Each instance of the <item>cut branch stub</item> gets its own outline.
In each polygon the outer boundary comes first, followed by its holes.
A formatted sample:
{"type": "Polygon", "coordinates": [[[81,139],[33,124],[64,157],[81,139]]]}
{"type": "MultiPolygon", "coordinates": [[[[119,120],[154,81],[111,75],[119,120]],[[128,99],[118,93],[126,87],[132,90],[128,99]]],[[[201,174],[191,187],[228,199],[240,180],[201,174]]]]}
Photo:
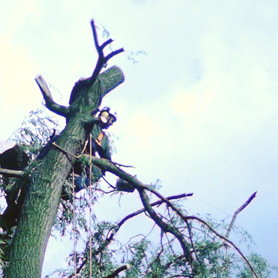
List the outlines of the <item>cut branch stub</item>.
{"type": "Polygon", "coordinates": [[[98,76],[95,82],[91,86],[91,81],[92,77],[86,79],[82,79],[77,82],[73,88],[70,99],[70,104],[71,114],[80,111],[91,111],[96,109],[100,104],[103,97],[119,85],[124,82],[124,75],[120,68],[113,66],[98,76]]]}
{"type": "Polygon", "coordinates": [[[69,116],[69,108],[55,103],[53,99],[50,91],[44,79],[41,75],[39,75],[35,77],[35,80],[39,87],[43,95],[46,105],[47,108],[51,111],[57,114],[62,116],[67,117],[69,116]]]}
{"type": "Polygon", "coordinates": [[[42,93],[48,109],[57,114],[65,117],[68,119],[80,111],[84,115],[96,110],[100,104],[103,97],[120,84],[124,82],[124,76],[120,68],[113,66],[101,74],[100,73],[103,68],[111,58],[124,51],[123,48],[113,51],[109,55],[105,56],[103,51],[106,46],[113,42],[113,40],[109,39],[99,46],[96,28],[93,20],[92,19],[91,24],[95,46],[98,53],[98,60],[91,77],[85,79],[81,79],[76,83],[72,90],[69,102],[70,107],[66,107],[55,103],[46,82],[41,75],[37,76],[35,79],[42,93]]]}

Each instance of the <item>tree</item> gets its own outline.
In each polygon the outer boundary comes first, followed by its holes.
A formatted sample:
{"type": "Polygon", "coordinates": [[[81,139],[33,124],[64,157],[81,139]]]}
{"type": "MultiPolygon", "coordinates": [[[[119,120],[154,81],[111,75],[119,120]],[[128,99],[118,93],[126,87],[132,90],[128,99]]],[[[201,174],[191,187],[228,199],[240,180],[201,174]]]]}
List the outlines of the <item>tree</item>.
{"type": "MultiPolygon", "coordinates": [[[[82,229],[86,231],[92,228],[94,233],[90,233],[82,252],[73,252],[69,258],[69,270],[60,270],[62,277],[72,277],[77,273],[87,278],[90,273],[93,277],[115,277],[125,270],[127,277],[222,277],[232,274],[231,265],[238,265],[239,256],[246,263],[253,276],[258,277],[249,261],[229,239],[216,231],[217,225],[195,216],[190,216],[177,201],[193,194],[183,194],[176,196],[164,197],[152,186],[147,186],[135,177],[122,170],[123,166],[111,161],[83,153],[84,147],[94,127],[100,120],[97,114],[99,106],[104,96],[124,81],[124,76],[121,70],[115,66],[101,72],[111,58],[124,51],[121,48],[105,56],[102,50],[113,41],[109,39],[99,46],[95,24],[91,22],[95,45],[99,56],[96,66],[91,77],[79,80],[72,89],[68,107],[55,103],[48,87],[41,75],[35,78],[42,93],[47,109],[67,119],[66,127],[55,139],[55,144],[51,139],[45,147],[46,139],[51,133],[42,119],[40,126],[46,126],[47,133],[43,128],[41,141],[28,128],[23,130],[25,140],[28,135],[31,139],[23,144],[35,157],[22,172],[15,169],[0,169],[3,176],[2,190],[6,193],[7,199],[12,196],[15,211],[11,223],[7,223],[4,216],[11,207],[8,201],[8,207],[1,216],[0,223],[4,231],[2,235],[2,259],[8,261],[3,273],[8,277],[40,277],[45,250],[52,227],[56,228],[63,234],[70,225],[77,223],[73,234],[77,238],[82,229]],[[61,199],[62,188],[71,188],[71,171],[76,161],[80,161],[85,167],[94,165],[105,171],[112,173],[120,179],[117,187],[112,189],[114,193],[129,192],[138,192],[143,208],[127,216],[117,223],[102,222],[92,225],[84,218],[84,208],[89,207],[93,197],[84,196],[76,205],[73,198],[66,200],[61,199]],[[122,226],[130,219],[143,213],[146,214],[160,230],[160,243],[154,247],[146,237],[114,250],[109,247],[116,244],[115,236],[122,226]],[[228,246],[233,247],[238,255],[226,252],[228,246]],[[155,196],[158,200],[152,203],[149,195],[155,196]]],[[[98,198],[97,191],[101,189],[98,184],[93,184],[94,198],[98,198]]]]}

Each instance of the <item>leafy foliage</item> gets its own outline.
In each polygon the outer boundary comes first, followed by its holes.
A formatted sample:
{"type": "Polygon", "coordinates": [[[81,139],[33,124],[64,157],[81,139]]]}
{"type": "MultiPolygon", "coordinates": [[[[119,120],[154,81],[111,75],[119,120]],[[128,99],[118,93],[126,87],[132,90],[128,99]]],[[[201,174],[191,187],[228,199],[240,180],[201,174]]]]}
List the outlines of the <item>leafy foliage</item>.
{"type": "Polygon", "coordinates": [[[47,142],[52,135],[57,131],[59,131],[59,125],[49,115],[44,107],[42,108],[32,111],[26,116],[22,123],[21,127],[15,131],[11,138],[13,140],[18,144],[23,147],[24,151],[34,158],[38,153],[47,142]]]}

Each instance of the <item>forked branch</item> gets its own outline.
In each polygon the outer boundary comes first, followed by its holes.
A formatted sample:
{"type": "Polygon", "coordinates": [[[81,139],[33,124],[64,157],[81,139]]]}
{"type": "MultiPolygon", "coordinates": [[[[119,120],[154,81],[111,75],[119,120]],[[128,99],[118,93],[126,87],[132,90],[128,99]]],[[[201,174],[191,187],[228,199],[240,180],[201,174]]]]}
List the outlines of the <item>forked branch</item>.
{"type": "Polygon", "coordinates": [[[94,22],[94,20],[91,21],[91,26],[93,34],[95,46],[98,53],[98,60],[96,66],[92,75],[89,82],[89,86],[93,85],[101,70],[107,63],[111,58],[120,53],[124,51],[124,49],[122,48],[111,52],[109,55],[105,56],[103,52],[104,48],[108,45],[114,41],[111,39],[109,39],[106,41],[100,46],[98,40],[96,28],[94,22]]]}

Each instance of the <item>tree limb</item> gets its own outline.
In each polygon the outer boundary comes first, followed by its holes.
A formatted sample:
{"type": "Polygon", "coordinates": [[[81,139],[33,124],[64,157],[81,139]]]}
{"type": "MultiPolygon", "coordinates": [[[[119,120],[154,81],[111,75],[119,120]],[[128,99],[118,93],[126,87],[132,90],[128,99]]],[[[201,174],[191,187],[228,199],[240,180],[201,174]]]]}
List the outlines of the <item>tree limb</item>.
{"type": "MultiPolygon", "coordinates": [[[[138,210],[130,214],[125,217],[114,227],[114,231],[108,239],[109,240],[111,241],[113,237],[118,231],[123,224],[128,220],[146,211],[146,208],[144,208],[139,210],[138,210]]],[[[171,200],[178,199],[186,197],[192,196],[192,193],[188,194],[183,194],[171,196],[167,197],[167,200],[171,200]]],[[[161,201],[157,201],[149,204],[151,205],[149,206],[158,206],[165,202],[161,201]]]]}
{"type": "MultiPolygon", "coordinates": [[[[113,229],[111,229],[108,233],[108,235],[110,231],[112,232],[106,239],[102,246],[93,254],[95,256],[102,252],[112,241],[117,232],[118,232],[123,224],[130,219],[146,211],[146,209],[144,208],[139,210],[138,210],[130,214],[125,217],[119,222],[115,225],[113,229]]],[[[184,193],[185,194],[175,195],[167,197],[167,200],[171,200],[178,199],[186,197],[189,197],[193,195],[193,193],[186,194],[184,193]]],[[[77,273],[79,273],[87,262],[87,257],[85,257],[81,264],[77,269],[77,273]]],[[[152,206],[158,206],[162,204],[164,202],[162,201],[157,201],[150,204],[152,206]]],[[[69,278],[73,277],[74,275],[73,273],[69,278]]]]}
{"type": "Polygon", "coordinates": [[[192,268],[192,263],[193,261],[190,255],[190,253],[187,242],[184,239],[183,235],[173,226],[166,223],[162,220],[152,208],[152,207],[149,202],[149,200],[146,194],[145,189],[137,189],[141,199],[142,203],[147,211],[151,217],[164,233],[169,233],[173,235],[179,242],[183,251],[184,255],[188,262],[191,266],[192,268]]]}
{"type": "Polygon", "coordinates": [[[68,107],[60,105],[54,102],[50,91],[44,79],[41,75],[39,75],[35,77],[35,80],[39,87],[45,100],[46,106],[49,110],[59,115],[63,116],[67,118],[69,115],[70,111],[68,107]]]}
{"type": "Polygon", "coordinates": [[[96,66],[92,75],[89,82],[89,86],[92,86],[96,80],[101,70],[107,63],[111,58],[120,53],[124,51],[124,49],[122,48],[115,51],[114,51],[107,56],[105,58],[103,51],[106,46],[113,42],[113,40],[111,39],[109,39],[100,46],[99,46],[96,28],[94,22],[94,20],[91,20],[91,27],[92,29],[95,46],[99,56],[98,59],[96,66]]]}
{"type": "Polygon", "coordinates": [[[151,188],[146,186],[131,175],[126,173],[122,170],[117,167],[109,161],[104,159],[93,157],[92,158],[92,163],[116,175],[126,181],[130,183],[140,192],[144,189],[148,190],[154,194],[166,203],[171,209],[177,213],[181,219],[185,221],[190,220],[196,220],[204,225],[219,238],[224,240],[232,246],[237,251],[247,264],[255,276],[255,277],[259,278],[254,269],[248,260],[234,243],[225,237],[221,235],[214,229],[205,221],[197,217],[193,216],[186,216],[177,208],[163,196],[155,190],[151,188]]]}
{"type": "Polygon", "coordinates": [[[254,192],[249,198],[240,208],[236,210],[234,214],[231,222],[227,230],[226,234],[226,238],[228,238],[230,234],[232,228],[239,213],[248,206],[251,202],[256,196],[257,192],[254,192]]]}
{"type": "Polygon", "coordinates": [[[1,168],[0,169],[0,174],[5,174],[14,176],[18,177],[22,177],[25,173],[24,171],[14,170],[7,169],[1,168]]]}
{"type": "Polygon", "coordinates": [[[129,264],[125,264],[127,265],[122,266],[117,269],[111,274],[105,277],[106,278],[112,278],[117,276],[120,272],[130,269],[130,265],[129,264]]]}

